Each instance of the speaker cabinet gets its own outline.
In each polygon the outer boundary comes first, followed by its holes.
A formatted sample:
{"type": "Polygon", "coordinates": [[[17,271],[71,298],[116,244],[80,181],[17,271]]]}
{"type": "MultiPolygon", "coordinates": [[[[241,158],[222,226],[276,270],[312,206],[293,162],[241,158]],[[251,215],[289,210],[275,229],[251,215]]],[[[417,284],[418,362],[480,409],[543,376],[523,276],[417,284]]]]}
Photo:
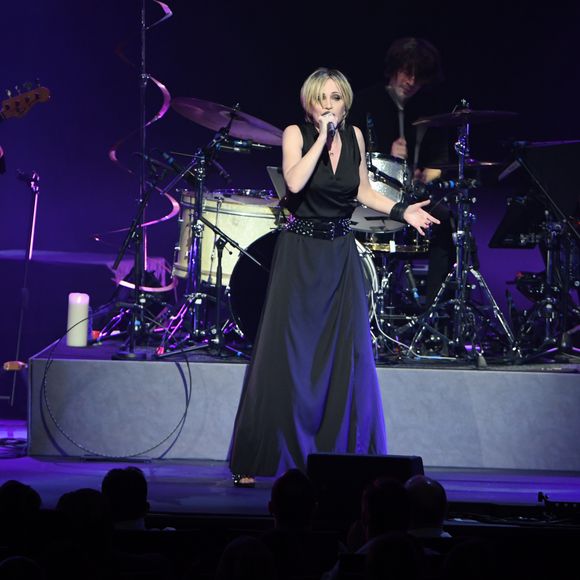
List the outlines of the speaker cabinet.
{"type": "Polygon", "coordinates": [[[403,483],[413,476],[419,474],[424,474],[422,458],[418,456],[316,453],[308,455],[307,462],[307,472],[317,491],[318,501],[318,518],[326,520],[352,521],[360,517],[360,507],[362,492],[367,484],[379,477],[385,476],[396,479],[403,483]]]}

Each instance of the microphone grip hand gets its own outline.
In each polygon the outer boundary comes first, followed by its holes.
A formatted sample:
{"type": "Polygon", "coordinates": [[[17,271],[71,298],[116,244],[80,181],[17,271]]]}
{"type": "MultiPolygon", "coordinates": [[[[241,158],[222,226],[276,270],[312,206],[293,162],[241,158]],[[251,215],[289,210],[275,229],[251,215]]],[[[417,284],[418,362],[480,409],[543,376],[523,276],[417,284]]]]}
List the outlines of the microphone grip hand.
{"type": "Polygon", "coordinates": [[[320,128],[321,132],[326,125],[327,137],[333,139],[336,132],[336,125],[334,121],[334,114],[329,111],[323,113],[320,119],[320,128]],[[325,125],[324,120],[328,120],[325,125]]]}

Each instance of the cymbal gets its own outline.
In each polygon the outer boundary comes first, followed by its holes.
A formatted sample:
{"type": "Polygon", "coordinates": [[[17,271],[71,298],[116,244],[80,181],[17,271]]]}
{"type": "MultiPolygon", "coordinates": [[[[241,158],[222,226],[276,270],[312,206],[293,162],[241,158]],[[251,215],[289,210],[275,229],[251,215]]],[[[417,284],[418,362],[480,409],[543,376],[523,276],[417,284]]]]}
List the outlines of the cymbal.
{"type": "Polygon", "coordinates": [[[413,126],[422,125],[429,127],[434,127],[457,126],[469,123],[478,123],[503,120],[508,120],[516,116],[518,113],[505,111],[475,110],[464,108],[449,113],[420,118],[413,122],[413,126]]]}
{"type": "MultiPolygon", "coordinates": [[[[464,162],[464,168],[482,168],[491,167],[502,166],[506,164],[505,162],[495,161],[487,161],[479,160],[472,158],[467,158],[464,162]]],[[[434,169],[439,169],[443,170],[452,169],[458,169],[458,162],[453,163],[429,163],[427,167],[434,169]]]]}
{"type": "Polygon", "coordinates": [[[223,105],[195,98],[179,97],[172,99],[171,105],[178,113],[204,127],[216,131],[227,126],[233,116],[233,121],[229,133],[233,137],[241,139],[248,139],[260,144],[280,146],[282,141],[282,131],[278,128],[250,115],[223,105]]]}

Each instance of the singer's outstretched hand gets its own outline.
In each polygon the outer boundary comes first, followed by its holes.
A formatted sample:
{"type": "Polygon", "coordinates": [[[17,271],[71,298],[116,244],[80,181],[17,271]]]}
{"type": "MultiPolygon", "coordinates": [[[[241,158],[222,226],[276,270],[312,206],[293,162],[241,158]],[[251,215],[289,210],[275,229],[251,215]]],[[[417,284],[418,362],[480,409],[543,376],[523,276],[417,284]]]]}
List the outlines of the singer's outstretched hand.
{"type": "Polygon", "coordinates": [[[431,215],[422,208],[430,203],[430,200],[425,200],[408,206],[403,215],[404,218],[407,223],[415,228],[421,235],[425,235],[425,230],[433,224],[440,224],[439,220],[431,215]]]}

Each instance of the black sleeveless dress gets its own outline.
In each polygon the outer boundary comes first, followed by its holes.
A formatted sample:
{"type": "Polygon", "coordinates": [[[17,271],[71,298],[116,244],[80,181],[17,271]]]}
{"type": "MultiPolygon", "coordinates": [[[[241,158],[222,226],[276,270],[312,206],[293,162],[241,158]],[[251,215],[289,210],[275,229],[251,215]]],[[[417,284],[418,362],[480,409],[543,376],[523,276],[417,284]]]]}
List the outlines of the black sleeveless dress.
{"type": "MultiPolygon", "coordinates": [[[[229,462],[232,473],[262,476],[277,476],[293,466],[305,470],[308,454],[317,452],[386,454],[386,438],[382,406],[371,342],[367,299],[361,261],[353,233],[330,240],[309,237],[288,231],[281,231],[276,245],[266,300],[251,362],[247,369],[230,447],[229,462]]],[[[342,150],[335,174],[325,149],[312,177],[304,189],[290,199],[288,205],[294,215],[305,218],[349,218],[356,204],[359,176],[360,153],[353,128],[347,125],[341,132],[342,150]]],[[[317,136],[314,126],[307,124],[300,127],[304,141],[303,152],[309,151],[317,136]]]]}

